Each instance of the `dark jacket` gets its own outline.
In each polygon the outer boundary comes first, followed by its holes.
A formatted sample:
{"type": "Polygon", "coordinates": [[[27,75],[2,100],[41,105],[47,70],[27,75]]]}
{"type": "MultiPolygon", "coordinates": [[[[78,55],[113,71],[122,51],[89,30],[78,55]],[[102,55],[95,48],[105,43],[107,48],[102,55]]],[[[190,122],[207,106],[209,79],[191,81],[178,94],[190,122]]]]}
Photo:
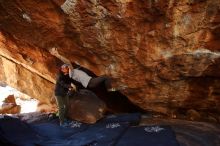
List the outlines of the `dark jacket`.
{"type": "Polygon", "coordinates": [[[69,75],[65,75],[61,72],[60,72],[57,77],[55,88],[55,96],[66,96],[68,92],[70,87],[71,87],[71,83],[72,83],[76,86],[77,90],[81,88],[83,88],[81,84],[78,82],[70,78],[69,75]]]}

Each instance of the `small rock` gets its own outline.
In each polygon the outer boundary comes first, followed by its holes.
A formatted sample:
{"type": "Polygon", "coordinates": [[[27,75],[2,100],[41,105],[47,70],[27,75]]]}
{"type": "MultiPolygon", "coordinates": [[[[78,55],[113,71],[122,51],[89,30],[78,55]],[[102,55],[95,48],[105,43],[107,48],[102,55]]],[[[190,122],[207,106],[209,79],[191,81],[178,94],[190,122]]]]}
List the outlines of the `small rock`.
{"type": "Polygon", "coordinates": [[[217,123],[219,121],[214,117],[209,115],[207,118],[208,121],[211,122],[217,123]]]}
{"type": "Polygon", "coordinates": [[[0,114],[15,114],[20,113],[21,109],[21,106],[16,104],[16,102],[14,96],[15,95],[10,95],[4,99],[3,103],[0,107],[0,114]]]}
{"type": "Polygon", "coordinates": [[[166,24],[165,27],[167,28],[171,27],[171,24],[166,24]]]}
{"type": "Polygon", "coordinates": [[[153,36],[157,35],[156,34],[155,30],[151,30],[153,31],[148,32],[148,35],[153,36]]]}
{"type": "Polygon", "coordinates": [[[3,102],[5,103],[9,103],[17,105],[16,104],[16,103],[14,95],[10,95],[6,97],[3,102]]]}
{"type": "Polygon", "coordinates": [[[24,13],[22,15],[23,19],[27,20],[26,21],[30,23],[32,21],[30,16],[28,14],[24,13]]]}
{"type": "Polygon", "coordinates": [[[6,87],[7,85],[7,83],[0,81],[0,87],[6,87]]]}
{"type": "Polygon", "coordinates": [[[20,113],[21,109],[21,106],[19,105],[14,105],[8,104],[10,105],[4,105],[4,107],[0,107],[0,114],[16,114],[20,113]]]}
{"type": "Polygon", "coordinates": [[[201,118],[201,114],[200,116],[199,112],[195,111],[197,110],[191,109],[187,111],[187,116],[189,119],[194,121],[195,120],[199,120],[201,118]]]}
{"type": "Polygon", "coordinates": [[[52,113],[57,111],[56,105],[54,104],[49,103],[45,103],[39,102],[37,106],[37,111],[36,109],[37,112],[48,113],[52,113]]]}

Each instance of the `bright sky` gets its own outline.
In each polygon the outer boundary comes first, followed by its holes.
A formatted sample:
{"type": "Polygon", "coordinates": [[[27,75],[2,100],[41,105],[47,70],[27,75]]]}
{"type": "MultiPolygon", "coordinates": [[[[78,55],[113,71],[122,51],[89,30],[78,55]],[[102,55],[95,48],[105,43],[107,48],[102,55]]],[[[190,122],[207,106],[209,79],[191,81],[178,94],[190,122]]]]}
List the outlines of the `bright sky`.
{"type": "Polygon", "coordinates": [[[21,113],[25,113],[34,112],[37,110],[37,106],[38,102],[37,100],[33,99],[26,95],[9,86],[4,87],[0,86],[0,106],[1,106],[3,102],[2,101],[9,95],[14,95],[16,100],[17,105],[21,105],[21,113]],[[22,100],[24,99],[19,97],[25,97],[25,100],[22,100]]]}

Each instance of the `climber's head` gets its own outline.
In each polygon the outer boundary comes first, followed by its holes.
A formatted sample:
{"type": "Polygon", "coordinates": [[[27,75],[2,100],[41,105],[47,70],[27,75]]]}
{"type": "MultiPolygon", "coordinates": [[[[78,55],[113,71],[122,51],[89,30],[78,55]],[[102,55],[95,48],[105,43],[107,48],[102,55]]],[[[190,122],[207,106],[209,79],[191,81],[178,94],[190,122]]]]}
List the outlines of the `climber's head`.
{"type": "Polygon", "coordinates": [[[63,64],[61,67],[61,72],[65,75],[69,74],[69,65],[67,64],[63,64]]]}

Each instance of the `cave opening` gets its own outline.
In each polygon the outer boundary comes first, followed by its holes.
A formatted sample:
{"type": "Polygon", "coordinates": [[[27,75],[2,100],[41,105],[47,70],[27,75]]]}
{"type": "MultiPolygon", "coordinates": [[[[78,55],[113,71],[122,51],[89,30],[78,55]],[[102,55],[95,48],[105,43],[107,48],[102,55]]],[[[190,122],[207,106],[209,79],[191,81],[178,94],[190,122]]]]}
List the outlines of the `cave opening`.
{"type": "Polygon", "coordinates": [[[18,114],[29,113],[38,111],[37,105],[38,107],[39,102],[38,100],[31,97],[21,92],[14,88],[13,88],[6,84],[2,84],[1,82],[0,87],[0,114],[18,114]]]}

